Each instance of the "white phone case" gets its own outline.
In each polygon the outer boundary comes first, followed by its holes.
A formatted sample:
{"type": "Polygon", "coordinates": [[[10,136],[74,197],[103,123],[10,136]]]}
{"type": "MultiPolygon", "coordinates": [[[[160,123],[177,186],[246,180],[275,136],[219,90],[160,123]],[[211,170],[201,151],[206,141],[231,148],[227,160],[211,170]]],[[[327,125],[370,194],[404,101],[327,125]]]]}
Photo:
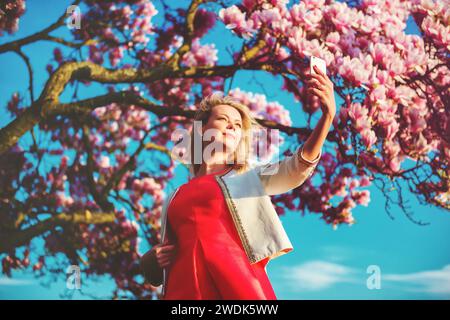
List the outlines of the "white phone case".
{"type": "Polygon", "coordinates": [[[326,61],[318,57],[312,56],[311,55],[310,62],[310,70],[311,74],[316,73],[313,68],[316,65],[321,72],[325,74],[326,74],[326,61]]]}

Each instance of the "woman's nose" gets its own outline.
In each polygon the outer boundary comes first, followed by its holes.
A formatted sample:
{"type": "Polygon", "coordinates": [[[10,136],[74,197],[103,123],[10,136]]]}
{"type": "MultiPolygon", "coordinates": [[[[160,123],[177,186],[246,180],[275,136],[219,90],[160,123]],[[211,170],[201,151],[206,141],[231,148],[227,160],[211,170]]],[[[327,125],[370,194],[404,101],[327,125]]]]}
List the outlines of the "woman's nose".
{"type": "Polygon", "coordinates": [[[231,129],[235,130],[234,125],[232,123],[228,123],[227,128],[228,129],[233,128],[231,129]]]}

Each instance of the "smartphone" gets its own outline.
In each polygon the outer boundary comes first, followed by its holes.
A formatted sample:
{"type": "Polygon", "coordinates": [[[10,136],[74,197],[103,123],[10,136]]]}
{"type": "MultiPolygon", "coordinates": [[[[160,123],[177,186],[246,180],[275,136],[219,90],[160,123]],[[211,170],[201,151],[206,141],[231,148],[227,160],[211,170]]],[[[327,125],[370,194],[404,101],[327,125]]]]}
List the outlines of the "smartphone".
{"type": "Polygon", "coordinates": [[[326,61],[318,57],[312,56],[310,58],[310,72],[311,74],[316,73],[313,68],[315,66],[317,66],[320,71],[325,74],[326,74],[326,61]]]}

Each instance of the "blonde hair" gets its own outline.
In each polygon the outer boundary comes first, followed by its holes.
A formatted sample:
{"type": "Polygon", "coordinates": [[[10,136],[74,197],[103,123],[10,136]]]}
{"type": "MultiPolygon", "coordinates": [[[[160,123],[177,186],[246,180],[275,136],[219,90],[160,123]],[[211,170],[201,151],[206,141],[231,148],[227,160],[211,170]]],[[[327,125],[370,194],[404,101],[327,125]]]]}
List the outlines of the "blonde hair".
{"type": "MultiPolygon", "coordinates": [[[[249,108],[232,97],[228,95],[224,96],[221,92],[216,92],[202,99],[199,105],[200,108],[197,110],[194,116],[194,121],[201,121],[203,126],[208,122],[212,112],[212,108],[218,105],[227,105],[233,107],[240,113],[242,120],[242,130],[243,134],[235,151],[233,157],[233,168],[239,173],[247,171],[249,168],[249,162],[248,162],[251,149],[251,129],[254,127],[262,128],[262,126],[251,116],[249,108]],[[244,161],[236,161],[241,158],[244,161]]],[[[190,153],[188,166],[191,175],[195,176],[200,168],[201,164],[194,164],[194,135],[201,135],[193,128],[190,135],[190,153]]]]}

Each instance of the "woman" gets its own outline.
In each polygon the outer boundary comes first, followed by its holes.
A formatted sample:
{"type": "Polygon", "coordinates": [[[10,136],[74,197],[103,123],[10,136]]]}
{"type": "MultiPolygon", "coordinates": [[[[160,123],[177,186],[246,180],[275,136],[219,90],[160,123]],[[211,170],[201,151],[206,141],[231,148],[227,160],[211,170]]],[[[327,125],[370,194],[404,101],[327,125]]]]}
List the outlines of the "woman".
{"type": "MultiPolygon", "coordinates": [[[[250,142],[247,133],[256,122],[251,117],[247,108],[229,97],[210,96],[202,101],[200,109],[194,118],[202,122],[201,131],[194,127],[190,141],[190,171],[194,178],[179,187],[168,197],[163,206],[161,220],[161,243],[156,245],[141,258],[141,266],[145,278],[154,286],[163,285],[163,299],[257,299],[268,300],[277,299],[266,273],[266,265],[270,260],[294,249],[268,196],[287,192],[301,185],[313,172],[321,156],[321,150],[335,114],[333,83],[315,67],[316,74],[306,75],[307,93],[315,95],[320,99],[323,114],[316,127],[306,141],[294,154],[279,162],[250,168],[248,162],[250,142]],[[211,130],[215,132],[214,143],[225,147],[216,149],[207,156],[201,151],[201,162],[194,161],[196,135],[203,135],[211,130]]],[[[202,141],[202,148],[212,145],[202,141]]]]}

